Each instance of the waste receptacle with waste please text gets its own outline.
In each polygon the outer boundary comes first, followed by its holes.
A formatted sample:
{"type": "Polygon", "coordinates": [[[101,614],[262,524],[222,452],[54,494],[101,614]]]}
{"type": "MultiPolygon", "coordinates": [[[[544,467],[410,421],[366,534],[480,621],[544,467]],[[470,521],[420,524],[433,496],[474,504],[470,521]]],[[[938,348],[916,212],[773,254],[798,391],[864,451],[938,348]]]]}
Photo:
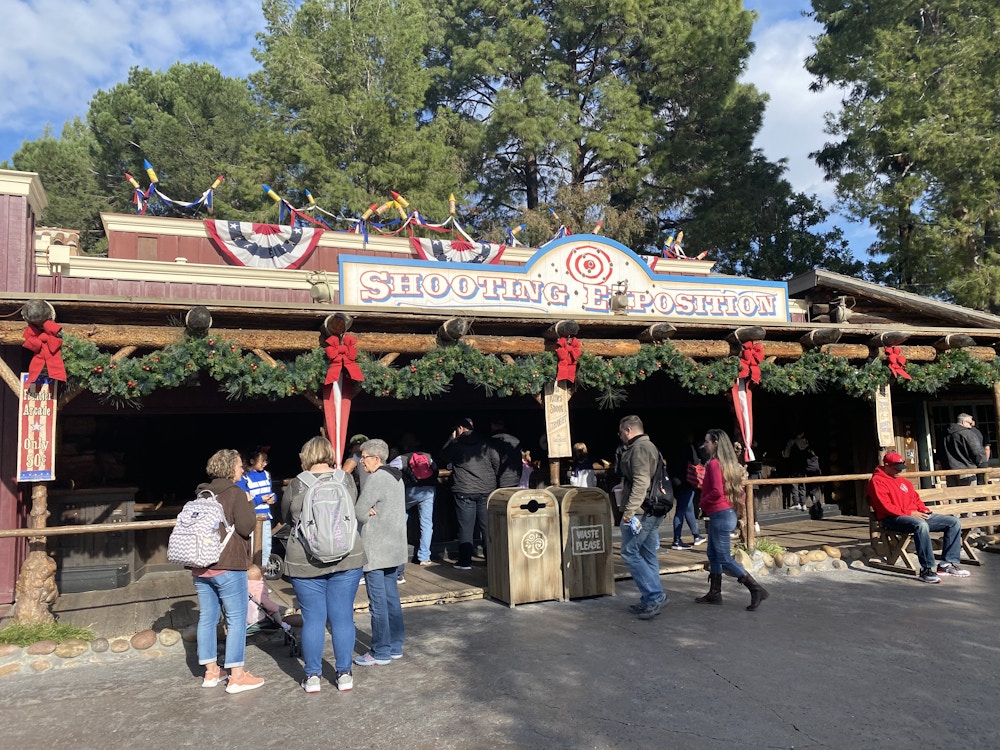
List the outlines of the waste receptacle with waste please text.
{"type": "Polygon", "coordinates": [[[612,532],[610,499],[606,492],[598,488],[563,486],[552,486],[547,488],[557,499],[560,511],[563,593],[564,599],[571,599],[604,595],[614,595],[614,570],[612,558],[612,532]]]}
{"type": "Polygon", "coordinates": [[[545,490],[505,488],[493,491],[487,502],[487,556],[488,590],[490,596],[513,606],[523,603],[562,599],[562,589],[559,516],[557,503],[553,494],[545,490]]]}

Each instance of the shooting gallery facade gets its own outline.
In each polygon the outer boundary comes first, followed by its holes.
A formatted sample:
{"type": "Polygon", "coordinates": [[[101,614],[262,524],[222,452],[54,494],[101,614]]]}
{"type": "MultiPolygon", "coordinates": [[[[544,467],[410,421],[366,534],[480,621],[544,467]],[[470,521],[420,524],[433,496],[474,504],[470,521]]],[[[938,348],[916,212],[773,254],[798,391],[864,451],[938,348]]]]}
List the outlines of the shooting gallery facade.
{"type": "MultiPolygon", "coordinates": [[[[432,452],[442,443],[454,419],[470,415],[483,427],[497,414],[532,448],[542,435],[553,481],[574,440],[584,440],[595,457],[613,454],[617,421],[625,413],[642,414],[649,432],[662,447],[715,425],[731,429],[761,453],[777,454],[793,429],[804,425],[829,474],[869,470],[881,445],[903,450],[917,468],[932,468],[937,437],[960,410],[973,412],[988,440],[996,439],[1000,318],[818,270],[784,283],[715,275],[710,260],[646,259],[604,236],[571,234],[536,249],[340,232],[144,216],[104,215],[109,257],[76,255],[73,231],[35,228],[46,199],[37,175],[0,171],[0,237],[5,294],[0,303],[0,365],[7,385],[0,396],[0,530],[104,520],[124,506],[124,519],[168,517],[196,484],[211,450],[253,442],[272,444],[272,475],[281,445],[291,477],[298,447],[324,426],[343,452],[346,435],[361,432],[395,442],[408,432],[432,452]],[[19,431],[21,374],[33,365],[52,376],[56,359],[66,367],[66,381],[57,383],[52,475],[16,482],[26,443],[19,431]],[[92,497],[110,498],[104,517],[83,517],[92,497]],[[33,327],[21,318],[29,307],[37,312],[33,327]],[[21,346],[32,336],[38,352],[21,346]]],[[[0,537],[0,607],[14,600],[19,571],[30,553],[104,566],[119,584],[160,566],[161,535],[89,535],[111,541],[57,543],[0,537]]],[[[863,496],[851,485],[828,499],[850,512],[864,511],[863,496]]]]}

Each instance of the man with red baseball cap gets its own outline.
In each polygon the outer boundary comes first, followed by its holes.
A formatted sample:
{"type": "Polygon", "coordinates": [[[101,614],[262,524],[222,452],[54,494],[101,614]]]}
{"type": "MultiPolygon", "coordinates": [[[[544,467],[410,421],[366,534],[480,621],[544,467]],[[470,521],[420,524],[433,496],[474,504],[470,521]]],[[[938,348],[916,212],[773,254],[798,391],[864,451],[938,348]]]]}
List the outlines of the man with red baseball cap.
{"type": "Polygon", "coordinates": [[[876,468],[867,486],[867,496],[876,516],[888,530],[912,533],[921,568],[918,579],[926,583],[939,583],[941,575],[957,577],[969,577],[969,572],[958,567],[961,541],[961,526],[958,517],[932,513],[920,499],[917,491],[909,481],[899,476],[905,466],[904,458],[898,452],[889,452],[884,455],[882,466],[876,468]],[[930,531],[943,531],[942,552],[943,561],[938,564],[935,572],[933,547],[929,535],[930,531]]]}

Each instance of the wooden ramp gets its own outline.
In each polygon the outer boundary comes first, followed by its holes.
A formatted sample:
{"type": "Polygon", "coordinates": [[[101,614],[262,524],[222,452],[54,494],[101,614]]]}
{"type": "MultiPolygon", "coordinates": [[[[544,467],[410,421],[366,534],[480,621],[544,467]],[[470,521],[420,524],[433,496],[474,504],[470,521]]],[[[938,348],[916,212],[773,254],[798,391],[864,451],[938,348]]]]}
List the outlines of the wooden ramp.
{"type": "MultiPolygon", "coordinates": [[[[189,573],[185,571],[148,574],[137,582],[120,589],[61,595],[53,608],[60,621],[93,628],[98,634],[106,637],[129,634],[148,628],[159,629],[167,627],[184,630],[197,622],[197,601],[189,573]]],[[[406,583],[399,585],[403,607],[459,602],[487,597],[487,570],[484,560],[475,559],[471,571],[456,570],[449,561],[426,567],[408,564],[405,571],[406,583]]],[[[826,520],[814,521],[809,519],[786,522],[763,527],[759,536],[771,539],[790,550],[817,549],[824,545],[843,547],[868,545],[868,519],[848,516],[837,516],[826,520]]],[[[665,541],[659,555],[661,573],[668,574],[703,570],[707,561],[705,545],[682,551],[669,549],[671,533],[664,528],[665,541]]],[[[276,601],[288,607],[296,607],[291,585],[283,581],[271,581],[269,586],[276,601]]],[[[619,555],[620,544],[616,540],[613,546],[615,580],[631,578],[619,555]]],[[[356,612],[366,612],[368,605],[365,588],[361,585],[355,604],[356,612]]]]}

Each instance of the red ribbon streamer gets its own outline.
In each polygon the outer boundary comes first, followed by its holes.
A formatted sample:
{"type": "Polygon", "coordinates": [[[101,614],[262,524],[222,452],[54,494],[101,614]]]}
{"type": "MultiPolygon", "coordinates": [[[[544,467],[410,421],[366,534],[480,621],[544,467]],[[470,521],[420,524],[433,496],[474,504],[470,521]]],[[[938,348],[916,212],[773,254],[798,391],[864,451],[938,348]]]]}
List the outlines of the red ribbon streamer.
{"type": "Polygon", "coordinates": [[[567,380],[575,383],[575,378],[577,366],[577,362],[582,354],[582,347],[578,339],[562,337],[558,339],[558,346],[556,352],[558,362],[557,375],[556,381],[567,380]]]}
{"type": "Polygon", "coordinates": [[[909,380],[913,378],[906,372],[905,367],[907,360],[903,354],[901,348],[897,346],[892,346],[884,348],[888,358],[888,365],[890,372],[898,378],[909,380]]]}
{"type": "Polygon", "coordinates": [[[62,339],[58,335],[61,330],[61,326],[51,320],[46,320],[41,327],[30,322],[23,334],[24,341],[22,346],[34,353],[29,365],[28,373],[30,382],[35,382],[41,374],[43,369],[46,369],[49,377],[55,380],[65,382],[67,378],[65,367],[61,354],[62,339]]]}
{"type": "Polygon", "coordinates": [[[752,383],[759,384],[761,375],[760,370],[760,365],[763,360],[763,347],[759,342],[753,341],[743,342],[740,358],[738,378],[745,378],[749,377],[752,383]]]}
{"type": "Polygon", "coordinates": [[[356,337],[349,334],[344,334],[342,342],[335,334],[326,339],[324,350],[330,362],[325,382],[328,385],[336,382],[341,374],[342,370],[346,370],[349,377],[358,382],[364,381],[364,377],[356,361],[357,355],[356,337]]]}

